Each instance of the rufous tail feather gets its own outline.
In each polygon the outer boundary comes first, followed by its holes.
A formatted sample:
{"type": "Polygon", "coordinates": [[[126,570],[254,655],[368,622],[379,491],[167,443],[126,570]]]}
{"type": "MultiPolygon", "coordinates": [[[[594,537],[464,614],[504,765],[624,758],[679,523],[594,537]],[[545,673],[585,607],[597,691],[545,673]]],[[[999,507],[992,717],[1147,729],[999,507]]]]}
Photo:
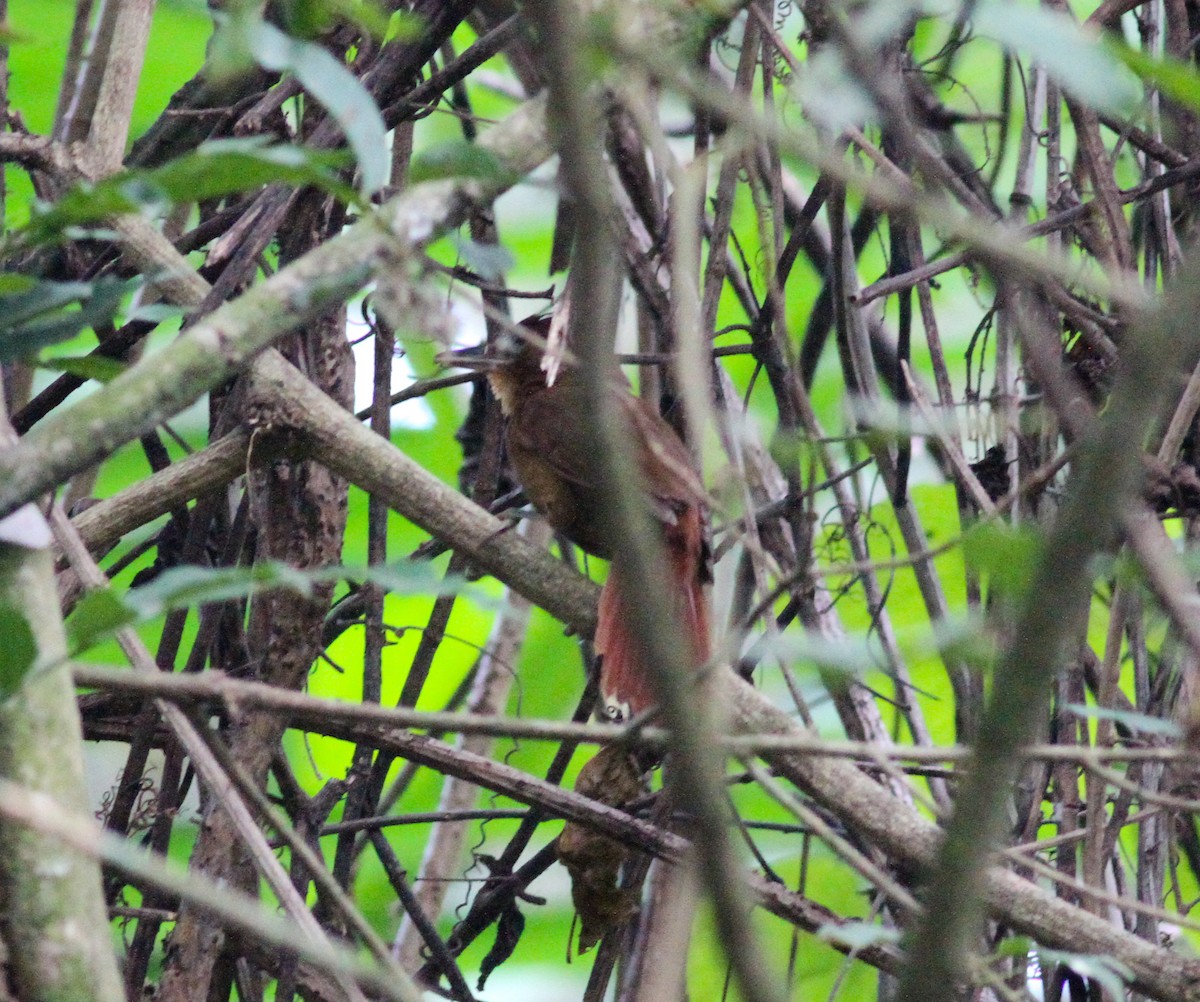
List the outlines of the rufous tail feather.
{"type": "MultiPolygon", "coordinates": [[[[595,647],[602,659],[600,685],[605,715],[614,720],[626,720],[657,704],[650,673],[646,668],[647,654],[633,636],[632,610],[617,558],[600,595],[595,647]]],[[[679,628],[690,645],[689,660],[693,668],[703,664],[711,655],[711,643],[702,521],[698,510],[690,508],[683,512],[676,524],[665,529],[668,580],[666,584],[672,610],[679,628]]]]}

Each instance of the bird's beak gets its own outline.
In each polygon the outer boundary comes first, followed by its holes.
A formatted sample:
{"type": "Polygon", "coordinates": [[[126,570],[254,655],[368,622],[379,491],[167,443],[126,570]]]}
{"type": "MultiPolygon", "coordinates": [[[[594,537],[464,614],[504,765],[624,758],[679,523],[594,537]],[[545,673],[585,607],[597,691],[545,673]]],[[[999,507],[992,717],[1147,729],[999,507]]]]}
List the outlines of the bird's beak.
{"type": "Polygon", "coordinates": [[[503,359],[491,354],[485,354],[484,345],[438,353],[435,360],[444,367],[456,367],[484,373],[495,370],[505,363],[503,359]]]}

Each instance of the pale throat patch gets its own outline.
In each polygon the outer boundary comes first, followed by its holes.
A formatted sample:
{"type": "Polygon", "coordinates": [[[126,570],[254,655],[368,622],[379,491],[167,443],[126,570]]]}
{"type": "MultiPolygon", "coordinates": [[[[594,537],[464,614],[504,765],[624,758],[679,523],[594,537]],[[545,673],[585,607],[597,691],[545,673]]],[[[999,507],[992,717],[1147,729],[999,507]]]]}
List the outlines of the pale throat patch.
{"type": "Polygon", "coordinates": [[[500,403],[502,412],[505,417],[511,417],[515,408],[517,392],[517,380],[508,372],[501,370],[497,370],[488,373],[487,378],[493,393],[500,403]]]}
{"type": "Polygon", "coordinates": [[[633,715],[631,705],[625,701],[619,701],[611,696],[604,696],[602,715],[609,722],[620,724],[631,720],[633,715]]]}

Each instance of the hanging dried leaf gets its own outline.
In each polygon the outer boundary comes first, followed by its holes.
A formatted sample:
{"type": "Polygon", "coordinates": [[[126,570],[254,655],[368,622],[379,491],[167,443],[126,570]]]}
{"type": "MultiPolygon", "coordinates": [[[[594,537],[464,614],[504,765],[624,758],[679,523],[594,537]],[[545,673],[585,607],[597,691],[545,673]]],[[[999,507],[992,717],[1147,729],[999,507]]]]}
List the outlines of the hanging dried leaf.
{"type": "MultiPolygon", "coordinates": [[[[580,823],[568,822],[559,838],[556,849],[558,857],[570,874],[572,885],[572,899],[580,921],[578,953],[583,955],[614,927],[624,923],[637,909],[637,894],[620,886],[620,870],[631,852],[620,843],[580,823]]],[[[583,767],[575,784],[576,792],[611,806],[622,807],[638,798],[644,789],[639,768],[626,750],[607,746],[583,767]]]]}
{"type": "Polygon", "coordinates": [[[497,923],[496,937],[491,948],[480,964],[480,972],[476,989],[482,991],[490,974],[499,966],[511,957],[523,932],[525,924],[525,918],[513,900],[501,914],[497,923]]]}

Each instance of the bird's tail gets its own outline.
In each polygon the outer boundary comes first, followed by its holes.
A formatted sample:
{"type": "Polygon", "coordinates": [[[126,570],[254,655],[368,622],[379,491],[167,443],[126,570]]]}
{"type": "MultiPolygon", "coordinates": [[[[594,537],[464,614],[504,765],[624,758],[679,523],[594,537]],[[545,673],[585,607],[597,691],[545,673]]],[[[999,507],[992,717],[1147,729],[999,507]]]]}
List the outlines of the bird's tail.
{"type": "MultiPolygon", "coordinates": [[[[614,564],[600,595],[595,647],[601,658],[600,688],[606,716],[615,720],[627,720],[656,704],[657,700],[646,665],[647,653],[633,636],[631,602],[618,559],[614,564]]],[[[711,655],[710,616],[706,585],[708,581],[707,552],[701,516],[696,508],[688,508],[679,517],[675,525],[667,527],[665,534],[668,579],[665,584],[674,618],[689,646],[689,661],[693,668],[703,664],[711,655]]]]}

